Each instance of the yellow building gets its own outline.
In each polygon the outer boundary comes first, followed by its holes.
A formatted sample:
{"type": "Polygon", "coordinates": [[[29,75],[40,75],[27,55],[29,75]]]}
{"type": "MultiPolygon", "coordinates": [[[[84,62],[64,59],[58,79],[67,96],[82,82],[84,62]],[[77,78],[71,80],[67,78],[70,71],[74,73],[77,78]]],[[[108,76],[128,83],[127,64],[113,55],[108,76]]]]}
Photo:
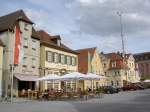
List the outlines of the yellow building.
{"type": "Polygon", "coordinates": [[[136,69],[135,60],[132,54],[126,54],[125,56],[126,60],[126,63],[129,69],[128,72],[128,82],[132,82],[130,83],[135,82],[140,80],[140,79],[139,75],[136,69]]]}
{"type": "MultiPolygon", "coordinates": [[[[61,76],[62,75],[66,73],[78,71],[78,64],[77,66],[78,57],[77,55],[78,53],[72,50],[63,44],[61,43],[61,39],[59,35],[53,36],[50,35],[44,31],[38,31],[38,32],[41,37],[41,63],[40,67],[41,69],[41,76],[44,76],[50,74],[56,74],[61,76]]],[[[65,85],[66,84],[62,81],[63,82],[54,81],[56,82],[45,81],[45,82],[40,84],[41,86],[41,90],[48,89],[48,88],[52,88],[59,89],[64,87],[65,85]]],[[[73,88],[75,87],[75,82],[71,81],[69,82],[67,82],[67,86],[73,88]]]]}
{"type": "Polygon", "coordinates": [[[2,80],[3,80],[2,77],[3,79],[2,75],[3,69],[2,70],[3,60],[3,46],[4,46],[2,42],[1,41],[0,39],[0,98],[2,95],[2,89],[3,91],[2,80]]]}
{"type": "MultiPolygon", "coordinates": [[[[84,73],[82,74],[93,73],[99,75],[104,76],[104,73],[102,64],[101,60],[99,56],[99,53],[96,47],[92,48],[89,48],[77,50],[78,53],[79,51],[78,60],[78,68],[79,72],[84,73]]],[[[91,88],[93,84],[94,89],[95,88],[96,88],[100,86],[104,86],[106,82],[105,83],[105,79],[101,79],[100,81],[92,81],[94,82],[90,81],[84,81],[83,88],[84,89],[91,88]]],[[[82,87],[81,85],[80,87],[82,87]]]]}
{"type": "Polygon", "coordinates": [[[135,61],[132,54],[125,54],[125,58],[124,59],[122,55],[119,51],[118,53],[109,53],[107,54],[101,53],[100,56],[102,60],[104,71],[104,73],[107,79],[107,85],[115,86],[118,87],[122,87],[128,83],[137,81],[139,80],[139,76],[136,71],[135,65],[135,61]]]}

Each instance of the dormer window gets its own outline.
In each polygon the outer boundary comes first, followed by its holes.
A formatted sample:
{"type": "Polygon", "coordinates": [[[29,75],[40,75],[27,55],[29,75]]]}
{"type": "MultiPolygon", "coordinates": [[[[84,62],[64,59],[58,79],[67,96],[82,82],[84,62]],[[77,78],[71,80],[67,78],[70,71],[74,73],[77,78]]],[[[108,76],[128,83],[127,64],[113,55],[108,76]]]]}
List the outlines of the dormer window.
{"type": "Polygon", "coordinates": [[[61,40],[59,39],[57,39],[57,45],[60,46],[61,44],[61,40]]]}

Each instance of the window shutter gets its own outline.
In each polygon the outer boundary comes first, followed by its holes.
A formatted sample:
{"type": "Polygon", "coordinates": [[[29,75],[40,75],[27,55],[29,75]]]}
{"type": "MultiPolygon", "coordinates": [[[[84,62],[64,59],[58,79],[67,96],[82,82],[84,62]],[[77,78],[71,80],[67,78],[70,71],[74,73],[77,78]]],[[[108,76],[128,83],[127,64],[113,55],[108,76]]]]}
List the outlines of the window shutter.
{"type": "Polygon", "coordinates": [[[46,51],[46,61],[48,61],[48,51],[46,51]]]}

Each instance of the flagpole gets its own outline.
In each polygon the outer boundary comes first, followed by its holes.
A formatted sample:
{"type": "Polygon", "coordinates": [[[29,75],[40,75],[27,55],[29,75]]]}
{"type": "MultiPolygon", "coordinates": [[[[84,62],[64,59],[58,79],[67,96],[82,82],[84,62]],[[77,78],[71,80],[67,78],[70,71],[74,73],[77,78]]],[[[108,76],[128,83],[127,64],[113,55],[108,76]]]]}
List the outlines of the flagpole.
{"type": "Polygon", "coordinates": [[[12,63],[11,70],[11,103],[13,103],[13,81],[14,77],[13,79],[14,75],[14,65],[12,63]]]}
{"type": "Polygon", "coordinates": [[[14,80],[13,82],[14,78],[14,52],[15,46],[16,34],[15,35],[16,31],[16,27],[15,25],[14,34],[13,42],[12,49],[12,59],[11,72],[11,103],[13,103],[13,90],[14,80]]]}

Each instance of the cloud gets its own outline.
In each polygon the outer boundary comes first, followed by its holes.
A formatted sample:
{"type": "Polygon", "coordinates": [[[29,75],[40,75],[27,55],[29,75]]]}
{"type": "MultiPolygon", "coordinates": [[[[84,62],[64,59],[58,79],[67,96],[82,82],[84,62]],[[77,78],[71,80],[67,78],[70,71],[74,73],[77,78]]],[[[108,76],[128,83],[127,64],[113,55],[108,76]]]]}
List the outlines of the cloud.
{"type": "Polygon", "coordinates": [[[22,8],[36,25],[36,28],[43,29],[47,31],[51,34],[60,34],[64,43],[72,48],[77,49],[88,47],[92,47],[97,46],[101,50],[110,52],[113,51],[120,50],[121,48],[120,30],[119,17],[116,13],[118,11],[122,12],[123,31],[125,39],[125,47],[128,52],[149,51],[150,35],[150,7],[150,0],[92,0],[43,0],[33,0],[21,1],[21,2],[17,0],[13,1],[13,5],[9,0],[5,0],[2,5],[0,15],[4,15],[5,14],[16,10],[22,8]],[[139,44],[138,46],[137,48],[137,44],[139,44]]]}

